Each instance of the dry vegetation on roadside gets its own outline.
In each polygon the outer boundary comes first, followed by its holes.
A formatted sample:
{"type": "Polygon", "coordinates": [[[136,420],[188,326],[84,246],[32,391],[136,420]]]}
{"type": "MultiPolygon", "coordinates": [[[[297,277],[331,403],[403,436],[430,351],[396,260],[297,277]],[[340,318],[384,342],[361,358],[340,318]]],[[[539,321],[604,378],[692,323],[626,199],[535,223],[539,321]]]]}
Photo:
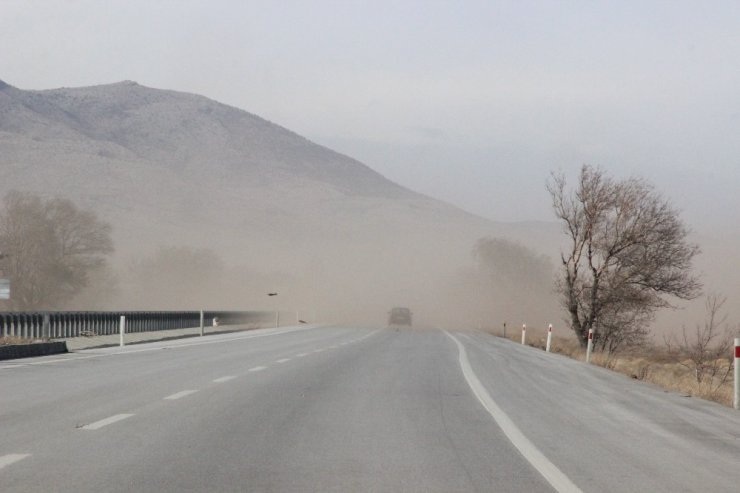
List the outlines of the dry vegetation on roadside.
{"type": "Polygon", "coordinates": [[[25,339],[21,337],[9,336],[0,337],[0,346],[11,346],[15,344],[37,344],[43,342],[49,342],[50,339],[39,338],[35,339],[25,339]]]}
{"type": "Polygon", "coordinates": [[[3,337],[0,337],[0,345],[10,345],[27,344],[35,342],[42,342],[44,341],[39,341],[12,336],[7,336],[3,337]]]}
{"type": "MultiPolygon", "coordinates": [[[[648,382],[658,385],[665,389],[689,396],[710,400],[728,406],[732,406],[733,396],[733,355],[728,351],[725,357],[712,359],[702,368],[697,369],[695,362],[691,360],[690,355],[674,349],[653,345],[642,350],[615,354],[600,352],[594,353],[591,360],[593,364],[621,373],[631,378],[648,382]]],[[[574,337],[553,336],[551,351],[585,363],[585,351],[574,337]]],[[[544,350],[546,343],[546,330],[527,327],[526,344],[544,350]]],[[[521,328],[507,329],[507,339],[521,343],[521,328]]],[[[501,329],[488,331],[496,336],[504,337],[501,329]]]]}

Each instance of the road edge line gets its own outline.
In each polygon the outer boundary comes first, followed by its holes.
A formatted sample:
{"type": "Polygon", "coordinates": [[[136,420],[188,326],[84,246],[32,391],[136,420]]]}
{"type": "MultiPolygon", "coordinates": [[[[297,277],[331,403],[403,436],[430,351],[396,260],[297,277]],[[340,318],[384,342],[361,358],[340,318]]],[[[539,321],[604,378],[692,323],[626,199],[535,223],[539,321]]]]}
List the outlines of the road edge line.
{"type": "Polygon", "coordinates": [[[582,491],[527,438],[502,409],[496,404],[480,381],[470,365],[465,348],[452,334],[445,330],[444,332],[458,347],[460,367],[467,382],[474,394],[510,441],[524,457],[545,479],[555,490],[561,493],[582,493],[582,491]]]}

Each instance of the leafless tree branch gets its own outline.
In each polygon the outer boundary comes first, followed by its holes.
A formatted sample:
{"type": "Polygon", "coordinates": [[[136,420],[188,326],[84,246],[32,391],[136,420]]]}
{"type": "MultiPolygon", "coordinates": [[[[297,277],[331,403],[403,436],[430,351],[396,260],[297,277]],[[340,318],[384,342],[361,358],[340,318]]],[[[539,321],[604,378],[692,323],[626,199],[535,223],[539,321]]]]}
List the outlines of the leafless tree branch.
{"type": "Polygon", "coordinates": [[[568,248],[561,253],[562,276],[558,285],[570,324],[582,345],[586,345],[589,329],[595,329],[597,345],[606,351],[641,344],[647,336],[647,327],[656,309],[670,306],[667,298],[692,299],[699,295],[702,286],[691,272],[691,262],[700,249],[687,241],[688,231],[679,218],[679,213],[648,183],[638,177],[616,181],[597,168],[583,165],[575,191],[569,191],[563,173],[553,173],[547,188],[551,196],[555,215],[563,223],[563,231],[568,239],[568,248]]]}

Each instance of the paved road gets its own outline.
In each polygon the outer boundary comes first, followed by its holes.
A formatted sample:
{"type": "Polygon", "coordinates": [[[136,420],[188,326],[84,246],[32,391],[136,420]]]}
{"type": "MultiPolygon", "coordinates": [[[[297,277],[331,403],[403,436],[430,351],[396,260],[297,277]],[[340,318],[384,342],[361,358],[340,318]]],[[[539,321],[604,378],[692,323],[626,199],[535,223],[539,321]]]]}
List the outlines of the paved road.
{"type": "Polygon", "coordinates": [[[740,414],[714,404],[681,397],[607,371],[479,333],[469,332],[301,327],[263,330],[117,348],[82,351],[69,355],[0,363],[0,488],[1,492],[294,491],[437,491],[441,492],[474,491],[736,491],[740,480],[740,414]]]}

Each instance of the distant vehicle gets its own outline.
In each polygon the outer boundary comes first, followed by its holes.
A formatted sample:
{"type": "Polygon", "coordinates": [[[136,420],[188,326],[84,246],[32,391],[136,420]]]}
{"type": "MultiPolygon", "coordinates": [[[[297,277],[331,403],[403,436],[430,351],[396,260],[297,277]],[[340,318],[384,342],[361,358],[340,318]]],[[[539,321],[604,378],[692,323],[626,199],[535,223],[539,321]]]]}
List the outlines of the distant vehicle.
{"type": "Polygon", "coordinates": [[[412,315],[411,311],[407,308],[403,307],[393,307],[389,313],[389,318],[388,325],[403,325],[412,326],[412,315]]]}

